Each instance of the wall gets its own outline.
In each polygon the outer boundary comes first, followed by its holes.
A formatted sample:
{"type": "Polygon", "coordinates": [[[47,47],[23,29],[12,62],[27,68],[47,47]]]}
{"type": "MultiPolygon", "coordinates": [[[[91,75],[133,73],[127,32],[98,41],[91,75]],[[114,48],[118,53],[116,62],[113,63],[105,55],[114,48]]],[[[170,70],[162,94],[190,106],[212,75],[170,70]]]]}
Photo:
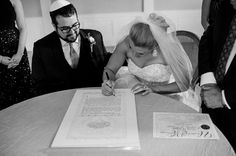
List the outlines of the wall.
{"type": "Polygon", "coordinates": [[[70,0],[77,8],[79,14],[84,14],[109,13],[114,13],[131,12],[140,12],[143,10],[142,6],[142,0],[78,0],[70,0]]]}
{"type": "Polygon", "coordinates": [[[199,9],[201,5],[201,0],[155,0],[154,3],[154,9],[157,10],[192,10],[199,9]]]}
{"type": "MultiPolygon", "coordinates": [[[[203,30],[200,24],[200,16],[201,0],[69,0],[75,5],[79,13],[79,17],[81,24],[83,28],[91,28],[96,29],[102,32],[104,40],[106,46],[114,46],[116,42],[117,35],[123,25],[126,25],[129,21],[133,19],[138,15],[142,16],[146,13],[152,12],[156,12],[166,17],[170,20],[176,25],[176,29],[178,30],[182,29],[191,31],[195,33],[199,36],[203,35],[202,34],[203,30]]],[[[48,11],[50,6],[51,0],[21,0],[23,4],[27,24],[28,30],[27,50],[32,51],[33,47],[33,43],[40,38],[53,31],[48,11]]]]}

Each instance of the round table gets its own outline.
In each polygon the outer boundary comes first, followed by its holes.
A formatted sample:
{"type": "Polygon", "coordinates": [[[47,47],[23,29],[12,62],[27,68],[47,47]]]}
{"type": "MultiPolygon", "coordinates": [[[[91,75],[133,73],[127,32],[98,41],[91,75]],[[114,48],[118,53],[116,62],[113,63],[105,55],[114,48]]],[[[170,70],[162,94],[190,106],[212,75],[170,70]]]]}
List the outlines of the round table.
{"type": "Polygon", "coordinates": [[[137,112],[138,127],[141,149],[139,150],[130,150],[119,148],[51,148],[50,146],[54,138],[73,97],[76,90],[72,89],[73,90],[68,90],[56,92],[40,96],[21,102],[1,111],[0,112],[0,156],[73,156],[77,155],[84,156],[133,156],[171,156],[175,155],[188,156],[234,156],[235,154],[229,143],[222,133],[216,128],[220,139],[218,140],[183,139],[167,139],[153,138],[153,112],[165,112],[188,113],[197,113],[196,111],[187,106],[182,103],[162,95],[152,93],[145,96],[139,95],[135,95],[135,100],[137,112]]]}

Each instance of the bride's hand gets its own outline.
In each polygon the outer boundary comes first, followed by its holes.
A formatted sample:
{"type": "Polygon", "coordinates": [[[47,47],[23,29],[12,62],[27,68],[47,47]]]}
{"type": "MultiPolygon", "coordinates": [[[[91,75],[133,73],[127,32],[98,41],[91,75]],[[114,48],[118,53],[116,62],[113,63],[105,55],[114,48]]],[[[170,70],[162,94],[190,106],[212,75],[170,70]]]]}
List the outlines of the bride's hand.
{"type": "Polygon", "coordinates": [[[114,95],[114,90],[115,82],[110,80],[105,80],[102,84],[102,94],[106,96],[114,95]]]}
{"type": "Polygon", "coordinates": [[[143,94],[141,95],[146,95],[152,92],[153,92],[151,88],[149,87],[144,83],[140,83],[136,84],[133,88],[132,86],[132,89],[131,89],[134,94],[141,93],[143,94]]]}

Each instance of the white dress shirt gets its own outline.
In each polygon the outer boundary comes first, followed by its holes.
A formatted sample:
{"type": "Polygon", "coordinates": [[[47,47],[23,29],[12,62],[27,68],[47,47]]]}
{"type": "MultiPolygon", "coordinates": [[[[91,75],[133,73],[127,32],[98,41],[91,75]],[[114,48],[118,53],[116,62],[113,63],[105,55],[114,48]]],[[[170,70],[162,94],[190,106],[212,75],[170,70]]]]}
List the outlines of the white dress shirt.
{"type": "MultiPolygon", "coordinates": [[[[213,72],[208,72],[202,75],[201,76],[200,86],[201,86],[208,83],[216,83],[216,80],[214,76],[213,72]]],[[[236,42],[234,42],[234,45],[231,52],[229,57],[227,61],[225,73],[227,72],[232,61],[236,53],[236,42]]],[[[223,102],[230,110],[230,107],[227,102],[225,97],[224,90],[222,90],[222,94],[223,102]]]]}
{"type": "Polygon", "coordinates": [[[79,57],[80,55],[80,42],[81,44],[80,36],[78,36],[75,42],[71,43],[69,43],[65,41],[60,38],[61,43],[64,55],[65,58],[69,65],[72,66],[72,63],[70,55],[70,45],[68,44],[72,44],[72,45],[74,49],[78,55],[79,57]]]}

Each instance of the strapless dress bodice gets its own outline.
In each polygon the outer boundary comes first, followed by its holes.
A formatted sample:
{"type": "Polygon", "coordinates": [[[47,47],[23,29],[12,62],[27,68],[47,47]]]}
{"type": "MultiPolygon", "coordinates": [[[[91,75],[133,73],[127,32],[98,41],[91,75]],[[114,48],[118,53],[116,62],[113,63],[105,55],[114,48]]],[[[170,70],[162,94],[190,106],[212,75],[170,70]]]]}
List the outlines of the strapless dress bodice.
{"type": "Polygon", "coordinates": [[[169,82],[171,75],[172,75],[170,67],[168,65],[158,64],[153,64],[143,67],[142,68],[138,66],[130,59],[128,59],[128,68],[129,72],[137,77],[145,80],[151,82],[161,82],[161,83],[165,82],[169,82]]]}

